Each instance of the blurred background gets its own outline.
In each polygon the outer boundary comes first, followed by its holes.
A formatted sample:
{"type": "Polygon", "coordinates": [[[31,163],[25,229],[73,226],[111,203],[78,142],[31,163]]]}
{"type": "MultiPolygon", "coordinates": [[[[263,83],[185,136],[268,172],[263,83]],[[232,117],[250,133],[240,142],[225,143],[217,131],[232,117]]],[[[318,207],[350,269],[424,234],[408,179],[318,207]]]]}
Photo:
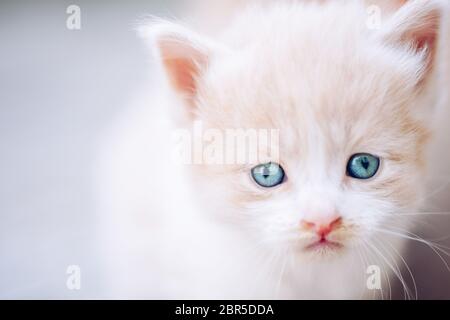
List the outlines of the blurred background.
{"type": "MultiPolygon", "coordinates": [[[[143,87],[151,74],[148,49],[135,34],[132,27],[146,14],[168,17],[182,17],[199,2],[166,0],[94,1],[2,1],[0,3],[0,204],[0,298],[54,298],[69,299],[106,297],[104,286],[105,281],[95,244],[94,206],[95,202],[92,190],[92,164],[96,155],[98,137],[120,111],[124,110],[137,89],[143,87]],[[66,285],[68,275],[66,271],[69,265],[80,265],[82,278],[81,290],[69,290],[66,285]],[[68,6],[74,4],[81,8],[81,30],[69,30],[66,25],[68,6]]],[[[415,278],[420,298],[450,299],[450,274],[443,262],[428,246],[418,242],[411,244],[406,260],[415,278]]],[[[434,212],[450,211],[449,189],[450,174],[448,157],[441,158],[443,165],[431,174],[429,184],[433,186],[428,198],[434,212]]],[[[449,247],[450,214],[428,215],[420,225],[419,235],[427,239],[441,238],[440,243],[449,247]]],[[[440,135],[434,152],[442,152],[442,144],[450,146],[447,135],[440,135]]],[[[401,287],[395,290],[397,298],[403,298],[401,287]]],[[[440,119],[448,121],[448,114],[440,119]]],[[[444,259],[450,260],[441,252],[444,259]]]]}

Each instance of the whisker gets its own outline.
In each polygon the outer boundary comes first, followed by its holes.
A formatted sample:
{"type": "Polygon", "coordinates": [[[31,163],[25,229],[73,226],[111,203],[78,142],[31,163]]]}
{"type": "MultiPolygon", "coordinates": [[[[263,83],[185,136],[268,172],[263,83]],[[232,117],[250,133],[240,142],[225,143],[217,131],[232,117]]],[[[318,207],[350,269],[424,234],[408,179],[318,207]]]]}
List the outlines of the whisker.
{"type": "MultiPolygon", "coordinates": [[[[362,248],[360,246],[356,246],[358,247],[355,247],[355,250],[358,255],[359,261],[361,263],[363,271],[364,270],[366,269],[364,261],[363,261],[361,252],[362,248]]],[[[359,295],[359,300],[362,300],[362,298],[364,295],[364,287],[362,287],[362,289],[359,295]]],[[[356,255],[353,256],[356,257],[356,255]]]]}
{"type": "Polygon", "coordinates": [[[427,242],[435,247],[445,254],[445,255],[450,256],[450,253],[449,253],[443,249],[445,249],[450,250],[450,248],[444,245],[436,243],[431,242],[431,240],[426,240],[421,237],[418,235],[408,230],[405,230],[397,227],[396,229],[400,231],[405,232],[417,238],[417,239],[421,239],[423,241],[427,242]]]}
{"type": "MultiPolygon", "coordinates": [[[[365,242],[363,242],[362,245],[362,249],[361,251],[363,258],[365,266],[364,270],[366,270],[369,265],[372,264],[368,261],[370,260],[368,256],[366,256],[370,254],[369,249],[365,242]]],[[[372,300],[376,299],[375,298],[375,292],[376,291],[372,290],[372,300]]],[[[376,256],[375,258],[377,258],[376,256]]],[[[376,260],[378,261],[378,259],[376,260]]],[[[378,264],[378,262],[376,263],[378,264]]]]}
{"type": "Polygon", "coordinates": [[[450,215],[450,213],[449,211],[435,212],[431,211],[427,212],[428,211],[424,211],[420,212],[414,212],[408,213],[410,212],[404,213],[399,213],[394,216],[415,216],[432,215],[450,215]]]}
{"type": "MultiPolygon", "coordinates": [[[[418,300],[418,292],[416,282],[412,272],[409,266],[406,262],[402,255],[396,250],[394,246],[393,246],[388,242],[385,243],[390,246],[392,250],[401,260],[404,264],[412,280],[414,288],[414,300],[418,300]]],[[[378,238],[376,238],[385,251],[386,252],[388,253],[395,263],[398,269],[400,269],[400,268],[397,263],[395,257],[392,256],[386,248],[382,240],[378,238]]]]}
{"type": "Polygon", "coordinates": [[[386,257],[380,252],[376,246],[364,240],[362,241],[364,241],[369,245],[371,249],[379,255],[384,261],[386,265],[390,268],[397,277],[403,286],[405,299],[406,299],[410,300],[411,298],[410,290],[404,280],[400,270],[395,269],[394,267],[386,257]]]}
{"type": "Polygon", "coordinates": [[[284,257],[282,266],[280,270],[280,272],[276,286],[276,289],[275,296],[278,297],[281,286],[282,281],[286,266],[287,260],[287,258],[289,254],[289,247],[286,247],[286,248],[284,252],[284,257]]]}
{"type": "MultiPolygon", "coordinates": [[[[390,278],[386,271],[384,271],[384,273],[386,276],[386,278],[388,283],[389,289],[389,291],[390,301],[392,297],[392,290],[390,280],[390,278]]],[[[385,249],[385,250],[389,255],[389,253],[384,247],[381,241],[377,241],[380,245],[381,246],[385,249]]],[[[375,238],[373,239],[377,240],[379,239],[375,238]]],[[[393,257],[390,254],[391,258],[393,257]]],[[[398,269],[398,266],[396,263],[397,267],[398,269]]]]}
{"type": "Polygon", "coordinates": [[[444,183],[443,183],[435,188],[435,189],[430,192],[432,193],[427,194],[420,198],[419,197],[419,202],[430,198],[434,196],[445,189],[446,188],[450,185],[450,179],[445,179],[444,183]]]}
{"type": "Polygon", "coordinates": [[[393,231],[389,230],[377,229],[373,229],[376,230],[376,231],[392,235],[411,240],[414,240],[418,242],[423,243],[430,247],[438,256],[444,264],[450,273],[450,269],[445,259],[439,254],[438,250],[447,255],[448,256],[450,256],[450,254],[445,251],[434,244],[432,244],[425,240],[420,238],[416,238],[411,236],[406,235],[393,231]]]}

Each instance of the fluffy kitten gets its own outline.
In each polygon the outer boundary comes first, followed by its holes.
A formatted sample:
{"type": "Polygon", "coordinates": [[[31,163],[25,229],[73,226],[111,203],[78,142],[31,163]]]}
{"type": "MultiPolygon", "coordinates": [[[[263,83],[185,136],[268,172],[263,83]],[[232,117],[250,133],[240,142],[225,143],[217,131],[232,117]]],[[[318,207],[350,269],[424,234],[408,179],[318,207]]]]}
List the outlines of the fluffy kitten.
{"type": "Polygon", "coordinates": [[[120,118],[105,144],[99,164],[101,199],[101,224],[100,241],[104,242],[113,297],[143,298],[356,298],[374,294],[367,289],[367,265],[380,266],[384,292],[388,290],[386,279],[395,270],[404,239],[392,234],[411,227],[401,213],[417,211],[421,204],[423,180],[426,168],[425,157],[434,107],[439,100],[440,40],[444,8],[442,1],[391,1],[389,8],[379,1],[383,15],[380,25],[368,25],[367,5],[360,1],[289,2],[254,7],[241,13],[227,28],[225,33],[207,39],[179,25],[162,21],[152,22],[143,32],[152,43],[162,72],[128,113],[120,118]],[[174,144],[172,137],[177,128],[191,129],[199,120],[205,129],[224,131],[228,129],[278,129],[277,160],[266,153],[257,155],[262,163],[278,163],[286,175],[272,187],[259,186],[252,170],[259,163],[207,164],[178,165],[171,161],[174,144]],[[350,159],[361,152],[374,157],[355,160],[366,169],[379,159],[373,176],[355,177],[350,159]]]}

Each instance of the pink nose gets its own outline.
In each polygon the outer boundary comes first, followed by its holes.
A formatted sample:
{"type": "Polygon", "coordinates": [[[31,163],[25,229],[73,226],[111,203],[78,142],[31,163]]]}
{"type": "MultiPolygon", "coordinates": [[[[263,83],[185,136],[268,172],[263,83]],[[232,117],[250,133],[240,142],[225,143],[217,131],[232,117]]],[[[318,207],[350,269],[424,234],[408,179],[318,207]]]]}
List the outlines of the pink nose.
{"type": "Polygon", "coordinates": [[[303,219],[301,222],[301,226],[305,229],[309,230],[313,230],[322,238],[324,238],[335,229],[341,225],[342,221],[342,217],[336,214],[330,216],[313,218],[308,216],[308,219],[303,219]]]}

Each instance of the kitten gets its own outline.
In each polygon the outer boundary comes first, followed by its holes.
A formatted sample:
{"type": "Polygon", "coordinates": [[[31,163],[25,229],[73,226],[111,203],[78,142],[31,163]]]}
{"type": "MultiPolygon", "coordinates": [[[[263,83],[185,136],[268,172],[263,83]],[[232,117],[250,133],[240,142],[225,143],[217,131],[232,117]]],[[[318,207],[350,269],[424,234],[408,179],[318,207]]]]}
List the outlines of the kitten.
{"type": "MultiPolygon", "coordinates": [[[[352,298],[369,297],[367,267],[372,264],[380,274],[384,295],[388,290],[388,276],[399,276],[396,267],[405,239],[393,234],[410,229],[412,224],[400,214],[419,210],[423,196],[423,179],[426,172],[426,150],[431,134],[433,112],[440,99],[441,42],[444,2],[415,0],[391,2],[378,2],[384,14],[379,26],[368,26],[367,5],[361,1],[302,1],[254,6],[238,15],[227,27],[225,33],[206,38],[175,23],[154,20],[143,32],[154,47],[159,72],[146,91],[112,129],[104,144],[98,167],[101,196],[101,228],[98,239],[105,245],[106,266],[110,273],[111,298],[184,298],[188,299],[245,298],[352,298]],[[191,132],[190,142],[206,139],[202,132],[213,132],[216,138],[232,129],[254,129],[278,134],[270,139],[271,149],[257,148],[252,161],[224,163],[220,150],[208,161],[181,164],[173,161],[174,133],[191,132]],[[200,133],[194,129],[200,124],[204,130],[200,133]]],[[[204,160],[206,150],[194,147],[191,159],[204,160]]]]}

